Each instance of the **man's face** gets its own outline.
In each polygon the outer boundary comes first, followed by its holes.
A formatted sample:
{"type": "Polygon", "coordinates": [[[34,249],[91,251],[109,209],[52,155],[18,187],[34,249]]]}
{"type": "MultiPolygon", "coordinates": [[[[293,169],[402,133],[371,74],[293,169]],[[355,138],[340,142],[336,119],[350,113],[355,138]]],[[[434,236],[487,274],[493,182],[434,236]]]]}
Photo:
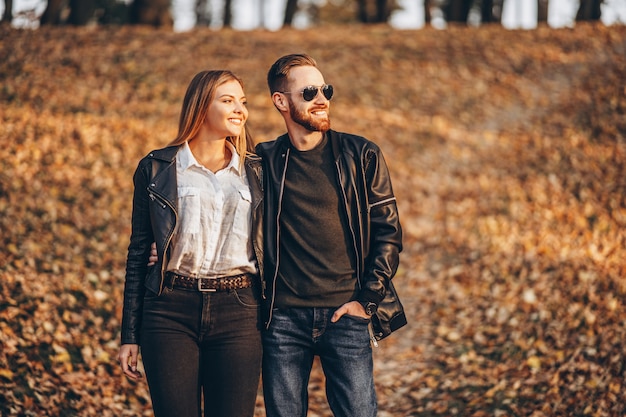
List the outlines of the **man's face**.
{"type": "Polygon", "coordinates": [[[324,79],[321,73],[317,68],[310,66],[294,67],[289,74],[289,93],[287,97],[289,105],[289,110],[291,119],[305,128],[310,131],[316,131],[325,132],[330,129],[330,123],[329,112],[330,102],[318,89],[318,94],[310,101],[305,101],[302,94],[303,89],[308,86],[321,87],[325,84],[324,79]]]}

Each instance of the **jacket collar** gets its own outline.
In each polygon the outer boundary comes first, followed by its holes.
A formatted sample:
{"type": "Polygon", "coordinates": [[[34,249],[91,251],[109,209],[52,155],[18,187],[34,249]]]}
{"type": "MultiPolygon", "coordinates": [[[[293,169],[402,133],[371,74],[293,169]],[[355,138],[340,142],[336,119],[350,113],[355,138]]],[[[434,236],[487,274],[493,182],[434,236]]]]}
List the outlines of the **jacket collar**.
{"type": "Polygon", "coordinates": [[[150,167],[148,190],[157,194],[169,202],[172,207],[176,207],[177,194],[176,179],[176,163],[175,165],[176,156],[181,146],[171,146],[164,148],[155,150],[150,152],[149,156],[153,161],[150,167]]]}
{"type": "Polygon", "coordinates": [[[150,157],[161,160],[167,162],[173,162],[178,152],[181,145],[177,145],[175,146],[171,146],[164,148],[158,149],[150,152],[150,157]]]}

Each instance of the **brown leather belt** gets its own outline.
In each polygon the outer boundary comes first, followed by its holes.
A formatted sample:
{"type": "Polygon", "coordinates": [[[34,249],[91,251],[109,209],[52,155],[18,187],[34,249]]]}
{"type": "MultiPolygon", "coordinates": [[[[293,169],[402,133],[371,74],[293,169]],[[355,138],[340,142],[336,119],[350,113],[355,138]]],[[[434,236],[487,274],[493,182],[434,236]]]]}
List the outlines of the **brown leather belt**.
{"type": "Polygon", "coordinates": [[[254,282],[253,275],[249,274],[243,274],[229,277],[211,278],[196,278],[179,275],[171,272],[166,272],[166,282],[167,286],[188,289],[194,289],[203,292],[217,292],[238,289],[250,288],[254,282]]]}

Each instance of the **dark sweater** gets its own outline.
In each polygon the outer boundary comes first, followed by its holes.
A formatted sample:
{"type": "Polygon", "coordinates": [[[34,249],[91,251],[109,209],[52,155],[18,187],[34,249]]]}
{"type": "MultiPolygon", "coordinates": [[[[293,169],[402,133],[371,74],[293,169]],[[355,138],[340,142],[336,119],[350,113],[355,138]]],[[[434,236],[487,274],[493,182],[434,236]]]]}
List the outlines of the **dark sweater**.
{"type": "Polygon", "coordinates": [[[276,289],[276,307],[337,307],[355,298],[357,287],[353,250],[350,246],[349,234],[346,230],[346,221],[342,206],[336,171],[329,142],[326,137],[315,149],[301,152],[292,147],[288,161],[281,219],[280,265],[276,289]]]}

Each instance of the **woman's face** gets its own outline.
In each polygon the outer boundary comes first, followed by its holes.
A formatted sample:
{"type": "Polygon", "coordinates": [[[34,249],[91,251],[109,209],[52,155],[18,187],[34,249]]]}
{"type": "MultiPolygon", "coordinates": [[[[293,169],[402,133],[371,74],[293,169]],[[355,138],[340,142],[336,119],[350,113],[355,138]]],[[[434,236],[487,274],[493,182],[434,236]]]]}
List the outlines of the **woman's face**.
{"type": "Polygon", "coordinates": [[[235,80],[231,80],[217,87],[215,93],[214,97],[208,108],[208,113],[205,122],[209,131],[214,134],[217,138],[223,138],[229,136],[239,136],[248,117],[248,111],[246,105],[247,101],[240,83],[235,80]]]}

